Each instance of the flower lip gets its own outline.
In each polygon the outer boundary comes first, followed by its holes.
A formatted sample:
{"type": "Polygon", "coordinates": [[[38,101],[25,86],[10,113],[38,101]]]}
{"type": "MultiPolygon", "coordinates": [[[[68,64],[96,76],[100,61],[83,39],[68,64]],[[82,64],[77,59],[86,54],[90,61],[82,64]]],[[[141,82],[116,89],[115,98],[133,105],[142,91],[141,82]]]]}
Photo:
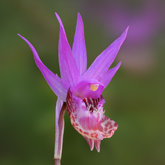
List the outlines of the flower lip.
{"type": "Polygon", "coordinates": [[[114,121],[104,115],[103,108],[103,106],[105,102],[103,97],[101,95],[99,99],[87,98],[83,98],[83,99],[74,95],[73,94],[71,90],[69,88],[68,92],[67,99],[66,105],[67,103],[67,108],[71,121],[72,126],[83,136],[86,138],[96,140],[103,140],[104,138],[108,138],[112,137],[118,126],[114,121]]]}

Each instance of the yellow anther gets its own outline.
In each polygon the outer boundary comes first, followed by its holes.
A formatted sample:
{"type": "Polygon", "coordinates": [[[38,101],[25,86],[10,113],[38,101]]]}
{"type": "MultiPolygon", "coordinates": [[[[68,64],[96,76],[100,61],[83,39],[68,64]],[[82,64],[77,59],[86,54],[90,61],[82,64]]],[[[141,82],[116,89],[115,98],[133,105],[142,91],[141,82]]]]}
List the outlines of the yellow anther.
{"type": "Polygon", "coordinates": [[[100,84],[91,84],[90,86],[90,90],[95,91],[98,89],[99,85],[100,84]]]}

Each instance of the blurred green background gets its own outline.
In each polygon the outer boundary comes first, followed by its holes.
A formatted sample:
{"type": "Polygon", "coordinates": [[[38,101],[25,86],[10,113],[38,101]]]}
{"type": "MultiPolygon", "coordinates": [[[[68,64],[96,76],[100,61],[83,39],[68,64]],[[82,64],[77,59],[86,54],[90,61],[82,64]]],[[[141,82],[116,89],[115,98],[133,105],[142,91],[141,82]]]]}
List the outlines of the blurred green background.
{"type": "MultiPolygon", "coordinates": [[[[0,67],[0,165],[53,165],[54,140],[55,126],[54,127],[56,97],[49,87],[38,69],[35,65],[32,54],[28,46],[16,35],[19,33],[28,38],[35,46],[43,62],[54,72],[59,74],[58,55],[58,38],[59,26],[56,18],[54,12],[58,12],[64,24],[69,42],[72,43],[75,29],[77,12],[80,12],[84,21],[86,42],[88,59],[88,67],[92,62],[96,56],[100,54],[110,43],[120,35],[123,30],[114,32],[113,28],[108,28],[114,25],[113,19],[108,19],[113,16],[114,21],[116,20],[112,13],[106,13],[113,8],[116,12],[118,9],[114,1],[101,1],[51,0],[4,0],[0,2],[0,67]],[[106,16],[106,21],[101,20],[106,16]]],[[[67,112],[65,116],[65,124],[64,143],[62,161],[63,165],[92,165],[106,164],[121,165],[125,164],[130,165],[164,165],[165,163],[165,99],[165,35],[164,16],[165,6],[163,1],[155,1],[157,5],[155,7],[156,12],[160,12],[160,7],[163,12],[157,17],[150,17],[151,20],[162,18],[157,24],[160,24],[150,35],[147,40],[142,39],[133,46],[128,41],[124,43],[115,64],[121,59],[124,63],[103,94],[106,101],[105,107],[106,115],[110,117],[118,123],[119,128],[111,139],[106,139],[102,141],[100,154],[95,151],[91,152],[88,145],[82,136],[72,128],[67,112]]],[[[121,1],[117,0],[118,4],[127,6],[131,15],[138,13],[145,2],[150,3],[150,1],[133,1],[129,0],[125,1],[121,1]]],[[[153,27],[152,25],[147,25],[149,29],[153,27]]],[[[143,17],[143,13],[139,19],[140,21],[143,17]]]]}

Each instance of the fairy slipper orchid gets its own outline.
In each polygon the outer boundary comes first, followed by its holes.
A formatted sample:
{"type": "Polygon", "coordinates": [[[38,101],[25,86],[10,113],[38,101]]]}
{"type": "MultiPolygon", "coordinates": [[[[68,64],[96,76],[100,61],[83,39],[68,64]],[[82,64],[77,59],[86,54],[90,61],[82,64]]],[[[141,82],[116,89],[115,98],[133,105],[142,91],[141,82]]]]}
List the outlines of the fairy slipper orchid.
{"type": "Polygon", "coordinates": [[[58,14],[55,13],[60,25],[58,53],[61,78],[56,74],[51,71],[43,64],[38,55],[37,52],[31,43],[25,38],[19,34],[18,34],[28,45],[31,49],[33,53],[35,62],[37,66],[40,70],[50,87],[53,91],[58,97],[56,105],[56,124],[55,147],[55,154],[54,156],[56,164],[60,164],[61,155],[62,151],[63,137],[64,125],[64,115],[66,108],[70,117],[71,123],[74,128],[85,138],[89,145],[92,151],[95,145],[98,152],[100,151],[100,143],[104,138],[108,138],[112,137],[118,126],[114,121],[104,115],[103,106],[105,102],[102,93],[104,89],[109,83],[121,65],[120,61],[114,68],[108,69],[113,62],[121,46],[125,39],[127,34],[128,28],[124,31],[118,39],[117,39],[97,57],[90,67],[87,70],[87,56],[84,35],[84,27],[82,19],[80,14],[78,13],[76,28],[72,50],[68,42],[62,22],[58,14]]]}

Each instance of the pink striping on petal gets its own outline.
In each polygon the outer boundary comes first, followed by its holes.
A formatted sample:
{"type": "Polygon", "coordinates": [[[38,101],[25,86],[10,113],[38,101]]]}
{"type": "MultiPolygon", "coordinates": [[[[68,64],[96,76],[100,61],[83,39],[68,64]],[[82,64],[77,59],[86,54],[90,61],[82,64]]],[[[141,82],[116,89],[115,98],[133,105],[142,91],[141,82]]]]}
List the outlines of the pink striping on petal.
{"type": "Polygon", "coordinates": [[[83,21],[79,12],[77,18],[77,22],[76,29],[74,39],[72,50],[73,55],[76,62],[78,68],[80,72],[80,75],[86,71],[87,65],[87,61],[86,48],[84,34],[84,26],[83,21]]]}
{"type": "Polygon", "coordinates": [[[84,137],[88,143],[91,151],[94,149],[94,140],[92,139],[90,139],[86,137],[84,137]]]}
{"type": "Polygon", "coordinates": [[[25,38],[19,34],[17,35],[19,36],[27,43],[31,50],[34,56],[34,59],[37,66],[39,68],[45,79],[54,93],[64,101],[66,100],[67,90],[67,88],[63,82],[58,76],[59,75],[56,75],[45,66],[40,59],[37,52],[32,44],[25,38]]]}
{"type": "Polygon", "coordinates": [[[96,140],[94,141],[97,152],[100,152],[100,148],[101,140],[96,140]]]}
{"type": "Polygon", "coordinates": [[[62,79],[63,79],[71,85],[71,86],[76,84],[79,79],[79,72],[75,61],[73,55],[72,57],[72,52],[66,36],[64,27],[63,26],[62,22],[58,14],[56,12],[55,14],[58,20],[60,25],[59,40],[58,50],[59,54],[59,62],[61,75],[62,79]]]}
{"type": "Polygon", "coordinates": [[[113,62],[116,57],[119,50],[127,35],[128,29],[129,27],[126,28],[126,29],[119,38],[115,40],[112,44],[99,55],[91,65],[87,71],[84,75],[83,77],[86,78],[91,78],[98,79],[100,76],[101,75],[108,71],[108,70],[110,66],[113,62]]]}
{"type": "Polygon", "coordinates": [[[100,124],[99,129],[102,133],[103,138],[108,138],[112,137],[115,131],[117,130],[118,126],[116,122],[105,116],[104,115],[100,124]]]}
{"type": "Polygon", "coordinates": [[[116,73],[120,67],[121,66],[121,62],[120,62],[113,68],[112,68],[105,73],[99,77],[100,82],[104,85],[105,89],[108,84],[109,84],[113,77],[116,73]]]}

